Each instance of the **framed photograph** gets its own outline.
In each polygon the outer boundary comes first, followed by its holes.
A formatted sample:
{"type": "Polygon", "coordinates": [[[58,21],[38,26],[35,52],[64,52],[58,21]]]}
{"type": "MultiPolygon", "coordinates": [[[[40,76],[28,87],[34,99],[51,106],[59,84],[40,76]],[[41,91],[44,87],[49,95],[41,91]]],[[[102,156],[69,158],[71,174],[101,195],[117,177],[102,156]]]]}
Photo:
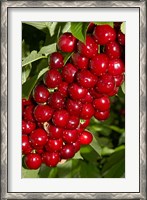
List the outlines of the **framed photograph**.
{"type": "Polygon", "coordinates": [[[140,1],[40,1],[1,1],[1,111],[1,199],[106,199],[146,199],[146,88],[146,1],[140,1]]]}

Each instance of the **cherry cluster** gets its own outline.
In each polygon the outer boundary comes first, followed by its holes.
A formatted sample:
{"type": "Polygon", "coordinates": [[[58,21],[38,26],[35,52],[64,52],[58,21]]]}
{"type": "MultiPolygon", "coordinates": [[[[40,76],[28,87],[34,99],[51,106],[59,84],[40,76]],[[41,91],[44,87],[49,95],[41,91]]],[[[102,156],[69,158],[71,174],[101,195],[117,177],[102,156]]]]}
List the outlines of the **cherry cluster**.
{"type": "Polygon", "coordinates": [[[85,44],[78,40],[69,32],[63,33],[59,38],[57,44],[58,51],[51,54],[49,58],[49,70],[44,74],[43,81],[36,85],[32,93],[32,97],[28,100],[22,98],[22,152],[25,156],[24,161],[26,165],[29,169],[38,169],[43,162],[50,167],[54,167],[63,159],[68,159],[73,157],[76,152],[80,150],[81,145],[87,145],[92,142],[93,136],[86,128],[89,124],[90,120],[93,116],[98,120],[102,121],[107,119],[110,115],[110,97],[116,95],[120,86],[124,80],[124,73],[125,69],[124,64],[124,56],[123,51],[125,43],[125,36],[119,29],[120,24],[113,28],[108,25],[95,25],[91,22],[87,32],[85,44]],[[72,53],[71,57],[68,62],[64,65],[64,58],[63,53],[72,53]]]}

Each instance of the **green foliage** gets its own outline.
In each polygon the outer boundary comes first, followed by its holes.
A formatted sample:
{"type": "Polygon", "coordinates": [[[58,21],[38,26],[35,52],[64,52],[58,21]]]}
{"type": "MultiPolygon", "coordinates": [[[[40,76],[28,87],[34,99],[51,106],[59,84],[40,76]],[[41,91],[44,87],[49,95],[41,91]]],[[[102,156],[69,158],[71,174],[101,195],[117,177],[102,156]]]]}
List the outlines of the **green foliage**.
{"type": "MultiPolygon", "coordinates": [[[[87,129],[89,131],[93,134],[93,140],[91,144],[86,146],[82,146],[79,152],[77,152],[73,158],[68,160],[63,163],[63,159],[56,167],[48,167],[42,164],[39,170],[29,170],[25,168],[23,163],[22,172],[22,178],[116,178],[125,177],[125,118],[123,112],[125,105],[125,84],[124,82],[120,88],[117,96],[111,98],[111,115],[109,119],[103,122],[97,120],[92,117],[90,124],[87,129]]],[[[51,53],[55,52],[57,49],[57,42],[60,35],[65,32],[70,32],[78,39],[83,42],[85,42],[85,38],[89,23],[85,22],[23,22],[22,27],[23,31],[22,36],[22,97],[27,99],[29,98],[34,87],[42,78],[45,72],[49,70],[48,61],[51,53]]],[[[64,65],[70,60],[72,53],[63,53],[64,59],[64,65]]],[[[97,25],[108,24],[113,27],[115,23],[111,22],[93,22],[97,25]]],[[[125,23],[122,23],[121,30],[124,34],[125,27],[125,23]]],[[[99,53],[102,47],[98,45],[99,53]]]]}
{"type": "Polygon", "coordinates": [[[124,21],[121,25],[120,30],[121,28],[121,32],[125,34],[125,23],[124,21]]]}

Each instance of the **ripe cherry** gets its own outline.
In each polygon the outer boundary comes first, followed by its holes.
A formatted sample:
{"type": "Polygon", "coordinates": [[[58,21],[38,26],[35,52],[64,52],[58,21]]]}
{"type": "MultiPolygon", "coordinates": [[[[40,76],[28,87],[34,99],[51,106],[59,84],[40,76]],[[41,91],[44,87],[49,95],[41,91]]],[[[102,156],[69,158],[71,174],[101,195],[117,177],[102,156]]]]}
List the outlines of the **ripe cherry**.
{"type": "Polygon", "coordinates": [[[98,47],[93,38],[89,35],[86,36],[86,41],[87,42],[83,43],[80,41],[78,41],[77,46],[78,52],[82,55],[88,58],[91,58],[97,54],[98,48],[98,47]]]}
{"type": "Polygon", "coordinates": [[[80,136],[79,138],[81,146],[82,145],[87,145],[91,143],[93,139],[93,138],[92,134],[88,131],[83,131],[80,136]]]}
{"type": "Polygon", "coordinates": [[[76,129],[78,127],[79,123],[79,121],[80,121],[78,116],[72,115],[70,115],[69,118],[68,122],[66,126],[67,129],[76,129]]]}
{"type": "Polygon", "coordinates": [[[52,119],[52,123],[53,122],[55,126],[60,127],[65,127],[67,125],[69,118],[69,114],[66,110],[62,109],[63,110],[58,110],[54,112],[52,119]]]}
{"type": "Polygon", "coordinates": [[[30,105],[26,107],[23,113],[24,120],[28,121],[35,122],[35,119],[33,113],[34,109],[34,105],[30,105]]]}
{"type": "Polygon", "coordinates": [[[118,37],[118,41],[120,45],[125,45],[125,34],[124,34],[120,31],[119,30],[117,37],[118,37]]]}
{"type": "Polygon", "coordinates": [[[54,139],[58,139],[62,137],[63,129],[63,128],[55,126],[50,123],[48,127],[49,138],[54,139]]]}
{"type": "Polygon", "coordinates": [[[103,96],[102,94],[98,92],[95,88],[90,88],[89,92],[92,97],[95,98],[99,98],[103,96]]]}
{"type": "Polygon", "coordinates": [[[80,120],[80,126],[78,127],[85,129],[90,123],[90,119],[85,119],[83,120],[84,119],[80,120]]]}
{"type": "Polygon", "coordinates": [[[97,110],[94,115],[94,116],[97,120],[102,121],[108,119],[110,115],[110,111],[109,110],[103,111],[99,111],[97,110]]]}
{"type": "Polygon", "coordinates": [[[22,120],[22,134],[28,134],[32,132],[36,127],[36,123],[29,121],[22,120]]]}
{"type": "Polygon", "coordinates": [[[72,56],[72,61],[75,66],[79,69],[87,69],[88,67],[89,59],[87,57],[83,56],[77,52],[75,53],[73,53],[72,56]]]}
{"type": "Polygon", "coordinates": [[[58,152],[45,152],[44,159],[43,159],[45,163],[48,167],[55,167],[58,163],[60,161],[60,157],[58,152]]]}
{"type": "Polygon", "coordinates": [[[35,118],[38,122],[45,122],[49,121],[52,117],[53,113],[53,110],[50,106],[46,105],[37,105],[34,110],[34,114],[35,118]]]}
{"type": "Polygon", "coordinates": [[[88,70],[82,70],[78,72],[77,73],[76,78],[79,85],[85,88],[90,88],[94,87],[97,82],[97,77],[88,70]]]}
{"type": "Polygon", "coordinates": [[[76,38],[70,33],[67,32],[63,34],[59,37],[59,39],[57,43],[58,49],[62,51],[63,52],[73,52],[75,50],[76,44],[76,38]]]}
{"type": "Polygon", "coordinates": [[[35,102],[40,103],[45,103],[47,100],[50,94],[48,90],[45,86],[46,85],[41,84],[39,85],[38,85],[34,88],[33,93],[33,97],[35,101],[35,102]]]}
{"type": "Polygon", "coordinates": [[[61,158],[66,159],[72,158],[75,154],[75,149],[73,145],[71,144],[68,144],[64,145],[61,151],[61,158]]]}
{"type": "Polygon", "coordinates": [[[90,62],[90,71],[98,76],[101,75],[105,74],[107,72],[108,64],[109,59],[108,58],[106,54],[100,53],[102,54],[98,54],[91,59],[90,62]]]}
{"type": "Polygon", "coordinates": [[[22,106],[27,106],[32,104],[32,102],[29,98],[28,100],[24,98],[22,98],[22,106]]]}
{"type": "Polygon", "coordinates": [[[26,154],[31,153],[32,149],[33,150],[31,146],[30,145],[28,136],[23,134],[22,137],[22,154],[26,154]]]}
{"type": "Polygon", "coordinates": [[[74,148],[75,153],[79,151],[80,149],[80,144],[81,146],[79,138],[76,142],[72,143],[72,144],[74,148]]]}
{"type": "Polygon", "coordinates": [[[103,97],[96,99],[93,101],[93,107],[97,110],[101,111],[105,111],[110,109],[110,100],[108,96],[103,96],[103,97]]]}
{"type": "Polygon", "coordinates": [[[32,169],[37,169],[41,166],[42,162],[42,160],[40,155],[36,153],[30,153],[26,155],[24,159],[25,164],[27,168],[32,169]]]}
{"type": "Polygon", "coordinates": [[[97,25],[94,30],[93,34],[95,38],[95,40],[96,40],[98,44],[103,45],[104,45],[110,41],[114,41],[116,38],[116,33],[114,29],[109,25],[97,25]]]}
{"type": "Polygon", "coordinates": [[[62,82],[62,78],[60,73],[59,73],[57,69],[50,69],[50,70],[46,72],[43,78],[44,84],[47,85],[48,88],[54,88],[58,87],[61,82],[62,82]]]}
{"type": "Polygon", "coordinates": [[[67,97],[68,93],[68,83],[63,81],[63,83],[62,81],[58,87],[58,91],[62,96],[67,97]]]}
{"type": "Polygon", "coordinates": [[[62,68],[64,64],[63,59],[63,58],[62,54],[58,52],[55,52],[51,54],[49,60],[49,65],[52,70],[53,68],[56,69],[62,68]]]}
{"type": "Polygon", "coordinates": [[[113,96],[117,94],[119,89],[119,87],[114,87],[114,88],[111,92],[106,95],[110,96],[113,96]]]}
{"type": "Polygon", "coordinates": [[[90,119],[94,114],[94,109],[91,103],[87,103],[89,104],[84,104],[82,108],[82,110],[80,116],[82,119],[90,119]]]}
{"type": "Polygon", "coordinates": [[[68,91],[71,98],[75,100],[79,100],[85,97],[87,93],[88,92],[86,88],[84,88],[76,83],[72,83],[68,88],[68,91]]]}
{"type": "Polygon", "coordinates": [[[48,101],[49,106],[53,108],[54,109],[62,109],[64,106],[65,100],[63,96],[57,91],[57,92],[52,93],[49,98],[48,101]]]}
{"type": "Polygon", "coordinates": [[[65,129],[63,132],[63,138],[64,142],[69,143],[73,143],[77,141],[78,137],[77,130],[76,129],[72,130],[68,129],[65,129]]]}
{"type": "Polygon", "coordinates": [[[77,101],[70,99],[68,99],[66,103],[66,108],[71,115],[79,116],[81,112],[82,108],[82,104],[81,101],[77,101]]]}
{"type": "Polygon", "coordinates": [[[67,63],[63,68],[62,72],[62,76],[65,82],[70,83],[72,83],[74,80],[75,75],[78,69],[73,65],[71,63],[67,63]]]}
{"type": "Polygon", "coordinates": [[[121,49],[119,44],[115,41],[110,41],[110,42],[106,44],[105,48],[105,52],[110,59],[116,59],[121,57],[121,49]]]}
{"type": "Polygon", "coordinates": [[[124,64],[122,60],[120,59],[112,59],[114,60],[109,60],[108,73],[114,76],[121,75],[124,71],[124,64]]]}
{"type": "Polygon", "coordinates": [[[45,146],[46,150],[50,152],[54,152],[59,151],[62,149],[63,144],[63,140],[60,138],[58,139],[49,139],[45,146]]]}
{"type": "Polygon", "coordinates": [[[92,103],[93,101],[93,96],[89,93],[91,92],[87,92],[86,96],[82,99],[81,100],[81,101],[83,104],[88,103],[92,103]]]}
{"type": "Polygon", "coordinates": [[[35,129],[35,130],[31,132],[29,139],[32,146],[35,147],[41,147],[45,145],[47,143],[48,139],[47,133],[44,129],[38,128],[39,129],[35,129]]]}
{"type": "Polygon", "coordinates": [[[123,83],[124,79],[124,74],[122,74],[120,75],[114,76],[114,80],[115,80],[116,87],[118,87],[123,83]]]}

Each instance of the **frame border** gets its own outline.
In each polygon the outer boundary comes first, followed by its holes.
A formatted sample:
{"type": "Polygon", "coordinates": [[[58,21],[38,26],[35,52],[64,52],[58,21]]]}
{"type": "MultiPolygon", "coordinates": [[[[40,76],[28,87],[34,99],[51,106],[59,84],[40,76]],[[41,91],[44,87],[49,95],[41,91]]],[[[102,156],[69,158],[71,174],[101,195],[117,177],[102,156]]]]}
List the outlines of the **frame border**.
{"type": "Polygon", "coordinates": [[[146,116],[146,43],[147,45],[146,36],[146,1],[97,1],[36,1],[14,1],[10,0],[8,1],[3,1],[0,3],[1,9],[1,14],[0,18],[1,24],[1,47],[0,52],[1,74],[0,78],[1,106],[1,125],[1,159],[0,163],[1,169],[0,178],[1,176],[1,199],[66,199],[70,198],[73,199],[143,199],[147,199],[146,192],[147,187],[146,182],[147,178],[146,169],[146,121],[147,123],[146,116]],[[10,9],[11,7],[16,8],[23,7],[27,8],[48,7],[76,7],[74,8],[83,7],[104,7],[123,7],[136,8],[136,7],[140,9],[140,35],[139,33],[140,41],[140,50],[139,48],[140,56],[140,74],[139,72],[140,80],[140,90],[139,94],[140,98],[139,101],[140,105],[140,145],[140,183],[140,193],[77,193],[8,193],[7,190],[8,171],[7,170],[7,149],[8,115],[7,113],[8,109],[8,53],[8,40],[7,42],[8,30],[7,28],[8,24],[8,8],[10,9]]]}

